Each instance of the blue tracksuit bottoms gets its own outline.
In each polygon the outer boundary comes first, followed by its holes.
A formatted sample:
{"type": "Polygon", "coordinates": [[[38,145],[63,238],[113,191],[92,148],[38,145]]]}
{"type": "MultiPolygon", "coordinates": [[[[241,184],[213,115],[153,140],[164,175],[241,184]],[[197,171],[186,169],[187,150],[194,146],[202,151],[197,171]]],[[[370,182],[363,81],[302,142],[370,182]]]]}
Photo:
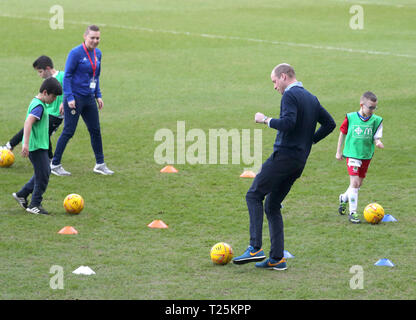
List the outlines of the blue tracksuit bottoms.
{"type": "Polygon", "coordinates": [[[97,164],[103,163],[104,159],[100,126],[98,108],[94,95],[90,95],[88,96],[74,96],[75,100],[76,108],[74,109],[69,108],[66,98],[63,99],[64,109],[64,128],[57,142],[56,148],[52,162],[52,164],[57,165],[61,163],[62,156],[67,144],[74,135],[80,115],[83,119],[89,132],[91,141],[91,145],[94,152],[97,164]]]}

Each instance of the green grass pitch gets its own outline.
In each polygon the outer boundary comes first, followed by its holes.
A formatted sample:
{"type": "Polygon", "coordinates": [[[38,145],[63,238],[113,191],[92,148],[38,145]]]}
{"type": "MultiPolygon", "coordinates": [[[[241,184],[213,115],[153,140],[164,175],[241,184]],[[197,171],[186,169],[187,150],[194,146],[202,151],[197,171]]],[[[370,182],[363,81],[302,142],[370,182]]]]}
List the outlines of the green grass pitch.
{"type": "MultiPolygon", "coordinates": [[[[11,168],[0,170],[0,299],[366,299],[415,299],[414,267],[416,263],[414,227],[416,222],[415,109],[414,69],[416,65],[416,45],[414,39],[416,6],[413,0],[344,1],[340,0],[301,1],[251,0],[165,0],[60,2],[64,12],[64,28],[53,30],[48,23],[54,14],[49,12],[56,0],[22,1],[2,0],[0,4],[0,71],[0,144],[4,143],[22,127],[28,104],[42,83],[30,65],[42,53],[51,56],[57,69],[62,70],[69,50],[81,43],[86,24],[96,23],[101,27],[102,73],[100,81],[105,105],[100,117],[106,164],[117,173],[112,176],[98,176],[92,172],[95,162],[85,125],[81,120],[75,135],[66,148],[62,162],[72,177],[51,177],[43,205],[52,214],[48,216],[32,216],[20,209],[11,196],[31,177],[31,163],[20,156],[20,146],[15,149],[16,161],[11,168]],[[216,266],[209,260],[210,247],[220,241],[228,242],[239,256],[249,243],[249,223],[245,197],[252,180],[238,177],[247,165],[231,163],[231,150],[226,164],[174,164],[179,173],[163,174],[158,171],[164,166],[155,162],[154,153],[160,142],[154,140],[156,131],[165,127],[176,133],[177,121],[185,121],[187,130],[200,129],[208,135],[209,129],[262,129],[262,162],[272,151],[276,131],[254,123],[255,111],[278,118],[280,95],[274,91],[270,78],[271,69],[281,61],[292,64],[304,86],[317,96],[337,122],[337,129],[313,148],[304,172],[284,202],[285,248],[296,257],[288,260],[288,270],[284,272],[256,270],[252,264],[216,266]],[[359,196],[359,212],[370,202],[378,202],[399,221],[391,223],[353,225],[337,213],[338,195],[348,187],[346,165],[335,160],[338,129],[346,112],[358,110],[360,94],[368,90],[374,91],[379,98],[378,114],[384,118],[384,150],[377,150],[359,196]],[[85,198],[85,209],[78,217],[66,214],[61,203],[68,193],[79,193],[85,198]],[[350,7],[358,4],[363,8],[364,29],[352,30],[350,7]],[[64,272],[64,289],[52,289],[50,267],[60,265],[64,272]],[[350,267],[360,265],[364,272],[363,289],[352,289],[350,267]],[[91,267],[97,275],[82,276],[71,273],[82,264],[91,267]],[[68,224],[77,229],[80,234],[67,236],[56,233],[68,224]],[[169,229],[149,229],[146,224],[161,218],[169,229]],[[389,258],[396,266],[392,268],[373,266],[380,258],[389,258]]],[[[265,219],[263,238],[265,253],[269,251],[268,227],[265,219]]],[[[52,139],[54,148],[62,127],[52,139]]]]}

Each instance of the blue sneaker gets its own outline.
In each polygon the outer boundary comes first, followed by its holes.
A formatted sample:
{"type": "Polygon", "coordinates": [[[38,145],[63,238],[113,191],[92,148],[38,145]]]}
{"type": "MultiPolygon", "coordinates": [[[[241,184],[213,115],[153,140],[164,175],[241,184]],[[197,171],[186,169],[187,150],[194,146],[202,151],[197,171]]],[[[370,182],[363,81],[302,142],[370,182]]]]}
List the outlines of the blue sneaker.
{"type": "Polygon", "coordinates": [[[255,266],[259,268],[269,269],[278,270],[285,270],[287,269],[286,258],[282,258],[280,261],[270,258],[262,262],[256,263],[255,266]]]}
{"type": "Polygon", "coordinates": [[[254,262],[263,260],[266,257],[263,250],[264,249],[256,250],[251,246],[249,246],[244,253],[240,256],[233,259],[233,263],[238,264],[244,264],[250,262],[254,262]]]}

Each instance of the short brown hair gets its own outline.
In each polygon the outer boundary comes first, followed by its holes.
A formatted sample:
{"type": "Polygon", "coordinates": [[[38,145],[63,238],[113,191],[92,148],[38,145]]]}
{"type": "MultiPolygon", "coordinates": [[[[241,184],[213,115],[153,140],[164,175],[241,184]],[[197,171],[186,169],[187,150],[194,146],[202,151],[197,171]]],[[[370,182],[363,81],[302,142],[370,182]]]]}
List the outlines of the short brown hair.
{"type": "Polygon", "coordinates": [[[97,32],[100,31],[99,27],[96,25],[89,25],[86,30],[85,33],[86,34],[87,34],[91,31],[97,32]]]}
{"type": "Polygon", "coordinates": [[[293,67],[286,63],[284,63],[277,65],[273,70],[273,72],[279,79],[282,73],[286,74],[289,78],[293,78],[296,76],[295,71],[293,67]]]}
{"type": "Polygon", "coordinates": [[[377,102],[377,97],[373,92],[369,91],[366,92],[362,95],[361,100],[365,99],[367,100],[371,100],[373,102],[377,102]]]}

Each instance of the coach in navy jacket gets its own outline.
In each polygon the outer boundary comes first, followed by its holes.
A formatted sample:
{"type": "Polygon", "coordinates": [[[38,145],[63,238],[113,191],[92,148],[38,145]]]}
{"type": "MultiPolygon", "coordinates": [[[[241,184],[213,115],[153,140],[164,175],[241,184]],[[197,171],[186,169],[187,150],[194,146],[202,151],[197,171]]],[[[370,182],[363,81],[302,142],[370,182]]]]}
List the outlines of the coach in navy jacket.
{"type": "Polygon", "coordinates": [[[234,258],[233,262],[237,264],[262,260],[266,257],[262,248],[263,208],[263,201],[265,197],[264,209],[268,220],[271,240],[270,257],[265,261],[256,263],[256,267],[271,269],[283,270],[287,268],[284,256],[284,240],[283,221],[281,213],[281,203],[288,193],[296,179],[301,176],[311,149],[312,144],[319,142],[333,131],[336,125],[332,117],[321,105],[317,98],[305,89],[301,82],[297,81],[293,67],[287,64],[280,64],[273,69],[271,76],[275,89],[282,94],[279,118],[270,118],[261,113],[255,113],[255,119],[256,123],[263,123],[278,131],[274,146],[274,151],[262,166],[246,195],[246,200],[250,218],[250,244],[245,253],[238,257],[234,258]],[[316,131],[317,122],[322,126],[316,131]]]}
{"type": "Polygon", "coordinates": [[[65,75],[63,81],[63,85],[64,97],[63,101],[64,115],[64,128],[58,140],[54,156],[51,165],[51,172],[56,175],[61,176],[67,176],[71,173],[63,169],[61,162],[62,156],[68,142],[74,135],[80,115],[81,115],[88,129],[90,135],[92,148],[94,152],[96,163],[93,171],[104,175],[114,174],[114,172],[108,169],[104,161],[103,151],[98,109],[102,109],[104,105],[100,89],[99,77],[101,72],[101,61],[102,53],[97,47],[100,41],[100,30],[98,26],[90,25],[84,34],[84,42],[71,50],[68,56],[65,67],[65,75]]]}

